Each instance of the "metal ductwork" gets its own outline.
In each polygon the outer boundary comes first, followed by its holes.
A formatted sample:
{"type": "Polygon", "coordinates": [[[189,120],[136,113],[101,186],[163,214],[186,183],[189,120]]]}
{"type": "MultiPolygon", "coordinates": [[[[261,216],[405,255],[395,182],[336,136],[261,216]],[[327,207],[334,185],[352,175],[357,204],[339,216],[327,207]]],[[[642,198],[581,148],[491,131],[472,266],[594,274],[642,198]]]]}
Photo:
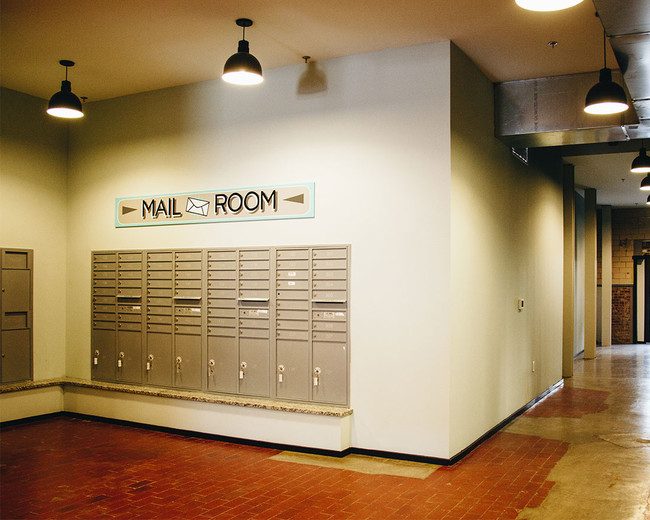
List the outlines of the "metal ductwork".
{"type": "Polygon", "coordinates": [[[606,116],[595,116],[583,113],[585,94],[598,80],[598,72],[499,83],[495,85],[495,135],[511,147],[538,147],[626,141],[632,139],[650,138],[650,6],[647,0],[593,0],[617,59],[621,72],[614,71],[614,80],[626,88],[632,107],[622,115],[606,116]]]}

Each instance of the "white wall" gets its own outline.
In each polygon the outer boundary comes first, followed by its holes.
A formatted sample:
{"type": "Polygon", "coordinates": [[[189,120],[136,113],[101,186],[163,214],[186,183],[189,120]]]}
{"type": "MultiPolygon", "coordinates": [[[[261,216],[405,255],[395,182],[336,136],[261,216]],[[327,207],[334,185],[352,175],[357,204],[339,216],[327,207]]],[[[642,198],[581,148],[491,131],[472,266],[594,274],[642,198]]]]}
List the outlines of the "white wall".
{"type": "MultiPolygon", "coordinates": [[[[351,243],[351,418],[352,446],[444,458],[454,455],[561,377],[562,241],[562,197],[559,158],[545,157],[524,168],[492,134],[492,86],[449,41],[336,59],[316,64],[327,77],[328,90],[304,96],[296,92],[304,64],[267,71],[263,85],[250,89],[235,88],[218,80],[87,104],[85,120],[72,122],[67,166],[64,127],[57,126],[55,146],[37,132],[43,123],[39,115],[7,145],[4,121],[20,120],[23,111],[40,115],[45,102],[11,98],[12,112],[3,121],[2,188],[11,202],[1,209],[4,223],[27,195],[39,202],[39,211],[2,228],[2,245],[35,248],[36,263],[39,341],[36,377],[90,377],[90,251],[97,249],[122,249],[351,243]],[[307,182],[316,184],[316,217],[309,219],[134,228],[114,228],[114,202],[118,197],[307,182]],[[526,310],[517,313],[514,301],[525,297],[526,310]]],[[[247,436],[252,420],[277,433],[291,427],[284,414],[255,409],[240,413],[188,403],[143,400],[82,392],[68,403],[86,414],[118,410],[128,400],[128,419],[178,427],[183,424],[200,428],[207,416],[211,432],[247,436]]]]}
{"type": "Polygon", "coordinates": [[[459,49],[452,45],[451,76],[451,149],[452,153],[451,216],[451,403],[450,456],[456,454],[561,378],[562,312],[562,261],[563,239],[561,165],[559,156],[534,159],[527,168],[511,155],[509,149],[495,138],[493,132],[493,92],[491,84],[459,49]],[[519,312],[516,306],[517,298],[524,298],[524,310],[519,312]]]}
{"type": "Polygon", "coordinates": [[[3,88],[0,95],[0,192],[2,199],[0,206],[0,247],[34,249],[33,321],[34,379],[38,380],[61,377],[65,374],[65,354],[66,232],[65,228],[66,208],[67,123],[53,119],[45,113],[47,101],[3,88]]]}
{"type": "Polygon", "coordinates": [[[88,104],[84,121],[71,134],[68,219],[68,376],[90,378],[90,253],[93,249],[275,245],[351,243],[351,370],[352,446],[446,458],[449,453],[449,250],[450,246],[449,41],[337,59],[317,64],[327,77],[328,91],[307,95],[297,95],[297,83],[305,68],[304,64],[267,71],[263,85],[249,89],[232,87],[218,80],[88,104]],[[115,197],[293,183],[314,180],[316,187],[315,219],[115,229],[114,224],[115,197]]]}

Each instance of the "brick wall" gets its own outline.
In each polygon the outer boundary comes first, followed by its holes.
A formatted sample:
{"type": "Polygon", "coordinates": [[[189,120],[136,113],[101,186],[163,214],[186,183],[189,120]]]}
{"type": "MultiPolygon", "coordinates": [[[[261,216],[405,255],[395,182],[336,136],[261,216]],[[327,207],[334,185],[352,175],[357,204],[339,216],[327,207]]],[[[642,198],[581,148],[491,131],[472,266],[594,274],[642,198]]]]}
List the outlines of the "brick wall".
{"type": "Polygon", "coordinates": [[[612,209],[612,284],[634,284],[634,266],[632,258],[634,254],[634,240],[650,239],[650,208],[633,208],[629,209],[612,209]]]}
{"type": "Polygon", "coordinates": [[[612,209],[612,344],[619,344],[632,343],[633,303],[634,264],[633,260],[635,240],[650,239],[650,208],[612,209]]]}
{"type": "Polygon", "coordinates": [[[630,344],[633,340],[633,308],[632,304],[633,298],[633,287],[617,285],[612,287],[612,344],[630,344]]]}

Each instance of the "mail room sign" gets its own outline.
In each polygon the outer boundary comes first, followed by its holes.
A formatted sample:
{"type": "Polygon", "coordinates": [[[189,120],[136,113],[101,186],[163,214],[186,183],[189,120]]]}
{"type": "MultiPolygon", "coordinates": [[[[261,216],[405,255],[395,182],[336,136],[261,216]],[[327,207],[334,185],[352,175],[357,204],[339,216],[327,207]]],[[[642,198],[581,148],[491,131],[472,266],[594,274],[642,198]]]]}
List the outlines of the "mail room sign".
{"type": "Polygon", "coordinates": [[[314,183],[264,187],[231,189],[214,191],[137,197],[117,198],[115,204],[115,227],[122,227],[225,222],[253,220],[304,218],[314,218],[314,183]]]}

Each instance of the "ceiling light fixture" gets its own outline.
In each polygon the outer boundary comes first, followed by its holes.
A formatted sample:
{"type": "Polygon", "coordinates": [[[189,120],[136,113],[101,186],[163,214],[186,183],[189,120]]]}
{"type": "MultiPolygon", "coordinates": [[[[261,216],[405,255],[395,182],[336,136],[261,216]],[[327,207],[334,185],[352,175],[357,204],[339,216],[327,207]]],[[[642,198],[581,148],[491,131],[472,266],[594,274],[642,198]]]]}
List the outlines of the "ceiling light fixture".
{"type": "Polygon", "coordinates": [[[242,40],[239,41],[238,48],[238,52],[230,57],[225,63],[222,78],[226,82],[239,85],[252,85],[261,83],[263,81],[262,68],[259,62],[249,51],[249,42],[245,40],[245,28],[252,26],[253,22],[249,19],[245,18],[236,19],[236,24],[242,28],[242,40]]]}
{"type": "Polygon", "coordinates": [[[525,9],[535,11],[555,11],[565,9],[576,5],[582,2],[582,0],[516,0],[517,5],[525,9]]]}
{"type": "Polygon", "coordinates": [[[60,60],[59,63],[66,68],[66,79],[62,81],[61,90],[53,95],[49,101],[47,113],[55,117],[72,119],[83,117],[82,104],[78,97],[71,91],[71,84],[67,78],[68,67],[74,66],[74,62],[69,60],[60,60]]]}
{"type": "Polygon", "coordinates": [[[603,30],[603,40],[604,68],[600,70],[599,82],[590,89],[586,97],[585,106],[584,111],[591,114],[603,115],[621,113],[629,108],[627,97],[623,88],[612,80],[612,71],[606,65],[606,34],[603,30]]]}
{"type": "Polygon", "coordinates": [[[642,146],[637,157],[633,160],[630,171],[634,173],[650,173],[650,158],[646,154],[646,150],[642,139],[642,146]]]}
{"type": "Polygon", "coordinates": [[[650,191],[650,173],[648,173],[645,178],[641,181],[640,189],[643,191],[650,191]]]}

